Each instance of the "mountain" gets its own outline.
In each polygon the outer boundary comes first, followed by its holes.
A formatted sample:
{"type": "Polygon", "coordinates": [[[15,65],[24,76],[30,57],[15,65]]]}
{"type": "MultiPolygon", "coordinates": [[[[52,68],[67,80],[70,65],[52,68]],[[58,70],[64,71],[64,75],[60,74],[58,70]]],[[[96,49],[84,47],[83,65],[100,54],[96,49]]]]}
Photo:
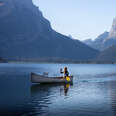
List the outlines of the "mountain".
{"type": "MultiPolygon", "coordinates": [[[[106,47],[106,45],[104,43],[105,39],[108,37],[109,33],[110,32],[105,32],[103,33],[96,38],[95,40],[89,39],[83,41],[84,43],[93,48],[101,51],[102,49],[103,51],[106,47]]],[[[108,47],[109,47],[109,46],[108,45],[108,47]]]]}
{"type": "Polygon", "coordinates": [[[64,58],[68,59],[85,60],[93,59],[99,52],[77,40],[72,39],[55,31],[52,29],[49,21],[43,17],[42,12],[37,7],[33,5],[32,0],[1,0],[0,3],[0,51],[1,57],[3,57],[9,59],[28,59],[49,58],[64,58]]]}
{"type": "Polygon", "coordinates": [[[106,62],[116,62],[116,45],[114,45],[110,47],[100,53],[97,58],[97,61],[106,62]]]}
{"type": "MultiPolygon", "coordinates": [[[[92,46],[93,42],[93,40],[91,39],[87,39],[83,41],[83,42],[89,46],[91,46],[93,48],[95,46],[92,46]]],[[[96,48],[95,47],[95,49],[96,49],[96,48]]]]}
{"type": "Polygon", "coordinates": [[[99,36],[94,40],[93,41],[91,40],[92,41],[88,40],[91,42],[87,42],[89,41],[87,40],[82,41],[87,45],[88,45],[93,48],[98,50],[102,51],[110,47],[111,47],[111,46],[116,44],[116,18],[114,18],[112,26],[110,32],[105,32],[99,36]]]}
{"type": "Polygon", "coordinates": [[[108,39],[112,38],[113,40],[113,38],[116,39],[116,16],[113,20],[113,22],[109,35],[108,39]]]}

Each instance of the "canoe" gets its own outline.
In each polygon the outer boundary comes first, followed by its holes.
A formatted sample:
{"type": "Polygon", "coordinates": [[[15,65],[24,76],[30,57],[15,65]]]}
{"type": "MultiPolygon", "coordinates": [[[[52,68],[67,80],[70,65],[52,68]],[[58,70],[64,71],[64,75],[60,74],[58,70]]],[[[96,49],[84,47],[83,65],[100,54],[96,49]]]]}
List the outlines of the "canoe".
{"type": "Polygon", "coordinates": [[[73,83],[73,76],[68,76],[70,77],[70,81],[69,81],[65,79],[63,78],[65,77],[46,77],[46,76],[33,73],[31,73],[31,82],[34,83],[44,83],[42,84],[47,83],[73,83]]]}

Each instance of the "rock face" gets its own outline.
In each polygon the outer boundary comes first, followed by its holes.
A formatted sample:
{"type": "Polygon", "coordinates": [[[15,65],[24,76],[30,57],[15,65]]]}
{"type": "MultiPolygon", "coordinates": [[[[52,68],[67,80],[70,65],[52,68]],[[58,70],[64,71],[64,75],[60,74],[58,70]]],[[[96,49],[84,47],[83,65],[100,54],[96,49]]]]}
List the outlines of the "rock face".
{"type": "Polygon", "coordinates": [[[24,58],[28,59],[29,58],[33,59],[38,58],[50,58],[52,57],[73,59],[80,60],[86,60],[94,58],[98,53],[98,51],[91,48],[81,42],[77,40],[74,40],[68,37],[56,32],[52,29],[49,21],[43,17],[42,13],[41,12],[37,7],[33,5],[32,0],[1,0],[0,3],[0,51],[1,57],[11,59],[19,59],[24,58]]]}
{"type": "Polygon", "coordinates": [[[108,36],[109,39],[112,38],[116,39],[116,16],[113,21],[112,27],[109,34],[109,38],[108,36]]]}
{"type": "Polygon", "coordinates": [[[95,40],[88,43],[87,40],[83,41],[84,43],[90,46],[95,49],[102,51],[110,47],[111,47],[111,46],[116,44],[116,18],[114,18],[112,26],[110,32],[105,32],[96,38],[95,40]]]}

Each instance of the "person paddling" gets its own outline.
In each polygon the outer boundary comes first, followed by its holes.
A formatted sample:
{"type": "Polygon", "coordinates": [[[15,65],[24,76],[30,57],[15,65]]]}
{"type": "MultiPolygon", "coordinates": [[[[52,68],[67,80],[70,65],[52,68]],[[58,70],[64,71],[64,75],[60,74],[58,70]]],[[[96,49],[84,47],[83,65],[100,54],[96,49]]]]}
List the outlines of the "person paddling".
{"type": "Polygon", "coordinates": [[[60,73],[63,73],[65,78],[69,76],[69,73],[67,67],[65,67],[63,72],[61,68],[60,71],[60,73]]]}

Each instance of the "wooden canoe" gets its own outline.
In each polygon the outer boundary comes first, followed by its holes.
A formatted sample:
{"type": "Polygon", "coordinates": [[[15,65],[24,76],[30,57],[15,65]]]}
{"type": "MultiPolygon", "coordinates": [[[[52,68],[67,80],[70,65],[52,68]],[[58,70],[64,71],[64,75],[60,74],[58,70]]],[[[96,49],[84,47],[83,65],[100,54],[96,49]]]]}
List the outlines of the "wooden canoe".
{"type": "Polygon", "coordinates": [[[48,77],[41,75],[33,73],[31,73],[31,82],[34,83],[73,83],[73,76],[68,76],[70,77],[70,81],[68,81],[62,77],[48,77]]]}

